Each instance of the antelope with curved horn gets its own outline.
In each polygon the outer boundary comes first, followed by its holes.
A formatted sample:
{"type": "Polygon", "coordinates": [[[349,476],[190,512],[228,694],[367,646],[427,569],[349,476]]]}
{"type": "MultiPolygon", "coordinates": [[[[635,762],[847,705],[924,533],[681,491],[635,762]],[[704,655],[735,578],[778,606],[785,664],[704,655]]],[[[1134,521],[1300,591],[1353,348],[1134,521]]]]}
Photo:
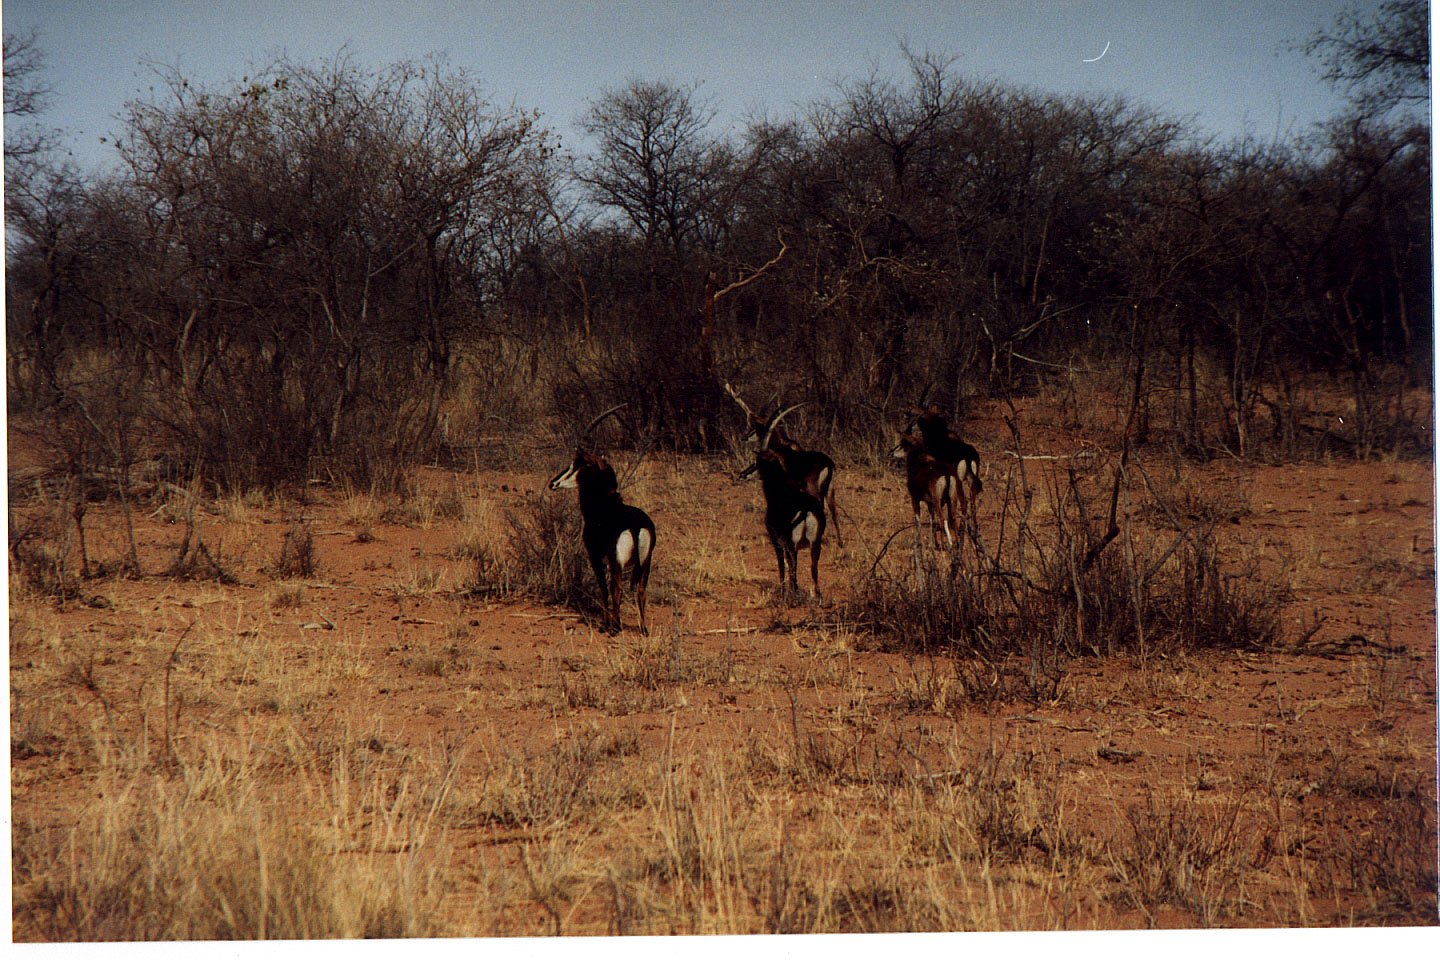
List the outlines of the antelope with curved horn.
{"type": "Polygon", "coordinates": [[[918,429],[925,453],[953,467],[957,478],[968,490],[957,487],[956,491],[963,514],[974,516],[977,500],[984,487],[979,475],[979,455],[977,450],[961,438],[948,424],[936,403],[926,407],[912,406],[911,410],[915,415],[905,432],[918,429]]]}
{"type": "Polygon", "coordinates": [[[930,527],[935,545],[940,546],[940,534],[935,527],[937,518],[944,532],[946,549],[953,546],[952,530],[956,529],[955,500],[960,495],[956,467],[926,452],[923,438],[908,431],[901,432],[899,441],[893,456],[906,459],[907,488],[912,504],[917,531],[920,523],[920,503],[928,505],[930,527]],[[941,510],[948,511],[948,518],[941,510]]]}
{"type": "MultiPolygon", "coordinates": [[[[604,458],[587,453],[578,446],[572,463],[549,482],[549,490],[576,488],[583,522],[582,540],[599,585],[607,630],[618,633],[622,627],[620,611],[621,582],[624,571],[631,568],[639,615],[640,632],[649,635],[646,620],[646,595],[656,535],[654,522],[643,510],[623,502],[614,470],[604,458]]],[[[620,404],[595,417],[581,434],[582,443],[600,422],[626,404],[620,404]]]]}
{"type": "MultiPolygon", "coordinates": [[[[807,449],[791,439],[778,427],[778,415],[773,428],[767,419],[754,413],[727,381],[723,389],[741,407],[751,427],[741,438],[742,443],[752,436],[759,437],[768,427],[770,439],[765,446],[780,456],[787,474],[793,482],[828,507],[838,546],[844,547],[838,523],[838,516],[832,483],[836,473],[836,466],[833,460],[821,451],[807,449]]],[[[803,404],[796,404],[791,410],[803,404]]]]}
{"type": "Polygon", "coordinates": [[[756,450],[754,463],[736,478],[741,480],[753,472],[759,472],[766,508],[764,520],[767,534],[775,550],[782,587],[787,581],[792,591],[798,592],[797,573],[799,551],[808,547],[814,595],[818,599],[822,596],[817,573],[826,521],[825,512],[820,500],[795,481],[788,471],[782,455],[769,446],[774,428],[781,418],[800,405],[795,405],[779,412],[764,424],[764,430],[756,450]]]}

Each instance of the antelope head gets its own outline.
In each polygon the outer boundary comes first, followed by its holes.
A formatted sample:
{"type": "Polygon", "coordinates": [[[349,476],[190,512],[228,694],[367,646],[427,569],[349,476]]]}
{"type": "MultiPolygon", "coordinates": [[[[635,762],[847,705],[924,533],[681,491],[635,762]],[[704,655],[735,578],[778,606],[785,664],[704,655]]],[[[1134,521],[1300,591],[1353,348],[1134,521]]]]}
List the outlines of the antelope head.
{"type": "Polygon", "coordinates": [[[744,413],[750,426],[746,434],[747,438],[751,433],[757,433],[766,425],[766,420],[754,412],[737,393],[729,383],[725,382],[722,389],[738,404],[744,413]]]}
{"type": "Polygon", "coordinates": [[[735,477],[737,481],[744,479],[757,470],[762,462],[771,461],[782,463],[780,456],[769,448],[771,435],[782,418],[801,406],[806,404],[802,401],[778,412],[768,420],[760,420],[755,432],[758,439],[754,463],[735,477]]]}
{"type": "Polygon", "coordinates": [[[900,432],[898,442],[892,450],[892,456],[897,459],[904,459],[910,452],[923,446],[923,440],[913,433],[913,422],[900,432]]]}
{"type": "Polygon", "coordinates": [[[549,489],[554,490],[576,488],[581,473],[587,470],[603,471],[611,469],[608,462],[602,457],[589,454],[584,451],[584,445],[588,442],[591,431],[605,419],[628,404],[622,403],[609,408],[591,420],[581,432],[572,463],[549,482],[549,489]]]}

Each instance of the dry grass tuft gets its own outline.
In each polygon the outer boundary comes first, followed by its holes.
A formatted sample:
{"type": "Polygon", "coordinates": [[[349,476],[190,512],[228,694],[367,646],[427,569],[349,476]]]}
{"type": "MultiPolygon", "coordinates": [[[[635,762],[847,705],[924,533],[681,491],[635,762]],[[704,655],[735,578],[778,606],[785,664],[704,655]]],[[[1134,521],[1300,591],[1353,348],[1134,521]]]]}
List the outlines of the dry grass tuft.
{"type": "Polygon", "coordinates": [[[1235,905],[1244,902],[1246,881],[1259,856],[1261,832],[1244,812],[1243,804],[1237,798],[1209,805],[1191,797],[1161,803],[1148,794],[1144,804],[1127,807],[1125,816],[1130,829],[1129,837],[1111,845],[1111,856],[1119,885],[1119,893],[1154,925],[1156,907],[1169,904],[1184,909],[1203,926],[1212,927],[1234,918],[1235,905]]]}
{"type": "Polygon", "coordinates": [[[308,578],[313,576],[316,568],[316,563],[313,534],[309,524],[303,520],[295,520],[289,524],[283,537],[279,556],[274,567],[275,576],[286,578],[308,578]]]}

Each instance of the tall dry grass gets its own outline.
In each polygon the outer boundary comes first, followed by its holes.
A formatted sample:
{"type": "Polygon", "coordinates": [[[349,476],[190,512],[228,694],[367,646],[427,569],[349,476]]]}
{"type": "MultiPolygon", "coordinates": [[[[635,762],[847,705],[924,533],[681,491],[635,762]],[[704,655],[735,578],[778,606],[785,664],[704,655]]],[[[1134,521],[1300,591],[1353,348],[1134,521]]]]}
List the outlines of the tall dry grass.
{"type": "Polygon", "coordinates": [[[440,933],[435,910],[447,884],[440,871],[446,850],[441,832],[429,828],[436,800],[402,775],[366,776],[365,737],[335,744],[333,753],[319,760],[294,728],[271,729],[271,741],[210,739],[198,747],[179,746],[178,730],[166,730],[166,739],[116,736],[117,727],[95,725],[85,772],[98,794],[70,824],[35,809],[16,817],[13,849],[14,933],[22,941],[294,939],[427,936],[440,933]],[[275,757],[283,757],[293,772],[277,778],[275,757]],[[328,810],[319,817],[297,811],[328,810]]]}

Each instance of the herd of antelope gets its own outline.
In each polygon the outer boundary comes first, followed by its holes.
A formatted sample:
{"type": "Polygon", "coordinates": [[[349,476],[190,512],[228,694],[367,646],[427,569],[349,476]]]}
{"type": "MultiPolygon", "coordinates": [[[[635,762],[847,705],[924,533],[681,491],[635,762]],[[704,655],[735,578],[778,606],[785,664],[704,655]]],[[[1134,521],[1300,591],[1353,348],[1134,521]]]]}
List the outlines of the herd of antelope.
{"type": "MultiPolygon", "coordinates": [[[[754,462],[736,477],[736,481],[758,473],[765,502],[764,527],[776,554],[781,584],[798,593],[797,573],[800,551],[808,549],[814,596],[820,598],[819,565],[821,546],[828,527],[833,527],[838,544],[844,547],[836,518],[833,484],[836,463],[823,452],[805,449],[779,429],[780,420],[803,404],[783,408],[767,418],[756,414],[727,383],[723,389],[742,407],[750,426],[741,443],[756,439],[754,462]]],[[[605,459],[583,450],[585,439],[600,422],[626,405],[621,403],[600,414],[585,428],[571,464],[550,481],[550,490],[576,488],[583,522],[582,540],[600,589],[606,630],[620,631],[621,578],[630,569],[638,607],[640,632],[647,634],[646,593],[656,539],[655,522],[641,509],[623,501],[615,472],[605,459]]],[[[936,405],[912,407],[913,418],[901,432],[893,455],[906,461],[907,486],[918,532],[924,502],[934,544],[950,549],[958,533],[956,512],[973,519],[976,501],[982,489],[977,451],[952,430],[936,405]]]]}

